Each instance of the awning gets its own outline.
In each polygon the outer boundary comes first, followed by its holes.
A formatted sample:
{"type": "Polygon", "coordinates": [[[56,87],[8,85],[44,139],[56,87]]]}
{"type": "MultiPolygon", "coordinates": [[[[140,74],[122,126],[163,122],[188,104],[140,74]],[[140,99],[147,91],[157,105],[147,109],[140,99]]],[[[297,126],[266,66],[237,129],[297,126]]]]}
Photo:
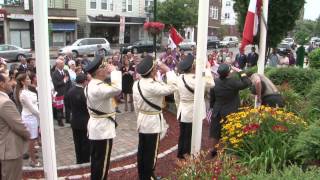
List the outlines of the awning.
{"type": "Polygon", "coordinates": [[[51,30],[54,31],[75,31],[76,29],[76,24],[74,23],[51,23],[51,30]]]}
{"type": "MultiPolygon", "coordinates": [[[[94,16],[96,17],[90,16],[86,16],[88,17],[87,19],[88,23],[95,24],[108,24],[119,25],[120,23],[120,16],[113,16],[113,17],[98,15],[100,16],[94,16]]],[[[146,20],[146,18],[134,17],[125,17],[125,24],[128,25],[139,25],[144,24],[144,23],[146,20]]]]}

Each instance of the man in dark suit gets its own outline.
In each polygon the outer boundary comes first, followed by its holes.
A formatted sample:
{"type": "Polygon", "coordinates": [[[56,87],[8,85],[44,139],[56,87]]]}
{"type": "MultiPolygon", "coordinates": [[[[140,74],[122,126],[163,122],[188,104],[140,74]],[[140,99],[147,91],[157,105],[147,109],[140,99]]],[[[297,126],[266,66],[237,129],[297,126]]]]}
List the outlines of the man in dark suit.
{"type": "Polygon", "coordinates": [[[28,69],[27,61],[25,57],[22,57],[19,59],[21,64],[20,65],[18,68],[18,72],[21,73],[26,73],[28,69]]]}
{"type": "Polygon", "coordinates": [[[251,49],[252,51],[253,52],[249,53],[247,58],[248,62],[247,63],[248,67],[253,67],[257,65],[258,57],[260,56],[254,51],[256,50],[255,47],[253,47],[251,49]]]}
{"type": "Polygon", "coordinates": [[[0,179],[5,180],[18,180],[22,179],[22,167],[23,163],[22,156],[24,152],[25,148],[30,137],[30,135],[23,123],[20,115],[15,105],[12,101],[7,94],[12,91],[12,86],[9,82],[9,77],[0,72],[0,107],[1,111],[0,116],[0,173],[0,179]]]}
{"type": "MultiPolygon", "coordinates": [[[[223,119],[228,115],[232,113],[237,112],[240,105],[239,91],[249,87],[251,83],[250,79],[249,79],[245,73],[242,73],[240,69],[230,66],[226,64],[221,64],[218,69],[219,77],[215,79],[215,87],[211,89],[210,94],[210,106],[213,110],[213,113],[211,117],[210,135],[213,139],[213,145],[214,147],[218,144],[221,137],[221,130],[222,126],[221,121],[223,119]],[[240,74],[240,78],[233,75],[229,76],[231,69],[236,72],[240,74]]],[[[215,156],[217,154],[216,149],[214,149],[211,153],[212,156],[215,156]]]]}
{"type": "Polygon", "coordinates": [[[243,50],[240,50],[240,53],[237,55],[235,60],[237,64],[240,69],[244,69],[246,67],[247,61],[247,56],[245,55],[243,50]]]}
{"type": "Polygon", "coordinates": [[[55,98],[55,106],[57,113],[57,118],[59,127],[60,126],[64,126],[64,124],[62,120],[63,116],[64,98],[65,93],[67,84],[68,84],[69,79],[68,72],[62,68],[64,68],[64,60],[62,56],[59,56],[57,60],[56,61],[56,68],[52,75],[52,80],[54,87],[54,88],[57,93],[56,97],[55,98]]]}
{"type": "Polygon", "coordinates": [[[87,76],[82,73],[76,76],[76,85],[71,88],[68,92],[66,98],[69,101],[66,101],[66,105],[70,108],[72,113],[71,126],[73,132],[73,136],[75,148],[77,163],[78,164],[86,163],[89,162],[90,156],[90,147],[89,140],[87,136],[87,124],[90,116],[89,115],[87,107],[86,98],[84,92],[84,88],[87,84],[87,76]]]}

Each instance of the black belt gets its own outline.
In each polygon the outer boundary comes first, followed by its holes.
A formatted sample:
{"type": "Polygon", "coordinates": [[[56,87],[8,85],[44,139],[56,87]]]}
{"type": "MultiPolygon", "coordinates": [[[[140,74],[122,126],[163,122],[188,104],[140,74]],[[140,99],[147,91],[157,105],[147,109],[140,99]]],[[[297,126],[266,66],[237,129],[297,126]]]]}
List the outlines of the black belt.
{"type": "MultiPolygon", "coordinates": [[[[89,107],[88,106],[89,110],[90,110],[96,114],[99,115],[105,115],[109,113],[102,112],[94,109],[93,109],[89,107]]],[[[108,119],[112,121],[115,125],[116,129],[118,126],[118,124],[114,118],[110,116],[111,117],[107,117],[108,119]]]]}

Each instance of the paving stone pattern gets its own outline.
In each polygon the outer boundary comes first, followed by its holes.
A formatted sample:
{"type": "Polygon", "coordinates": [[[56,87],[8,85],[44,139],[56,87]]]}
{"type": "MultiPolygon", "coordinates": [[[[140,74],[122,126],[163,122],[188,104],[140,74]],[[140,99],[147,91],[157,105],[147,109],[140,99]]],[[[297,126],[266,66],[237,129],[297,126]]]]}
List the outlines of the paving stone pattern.
{"type": "MultiPolygon", "coordinates": [[[[136,128],[136,116],[134,112],[125,112],[117,114],[117,121],[119,125],[116,131],[117,135],[114,141],[112,152],[112,158],[116,157],[120,155],[126,154],[131,152],[137,150],[138,142],[138,134],[136,128]]],[[[54,121],[54,127],[56,148],[57,166],[62,166],[71,165],[75,164],[76,160],[75,155],[72,131],[69,124],[65,124],[65,127],[59,127],[56,121],[54,121]]],[[[40,149],[38,153],[40,161],[42,161],[42,154],[40,149]]],[[[24,165],[29,166],[28,160],[24,160],[24,165]]],[[[120,110],[124,110],[123,109],[120,105],[120,110]]]]}

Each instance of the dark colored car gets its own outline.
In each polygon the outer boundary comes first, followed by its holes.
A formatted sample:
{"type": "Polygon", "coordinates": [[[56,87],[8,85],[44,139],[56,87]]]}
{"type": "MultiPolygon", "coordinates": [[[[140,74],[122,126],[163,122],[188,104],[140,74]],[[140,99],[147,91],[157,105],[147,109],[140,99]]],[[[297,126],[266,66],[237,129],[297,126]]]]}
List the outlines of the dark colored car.
{"type": "MultiPolygon", "coordinates": [[[[121,48],[121,52],[124,54],[128,53],[126,52],[138,53],[149,52],[147,53],[153,52],[153,41],[137,41],[127,46],[125,46],[121,48]]],[[[160,50],[160,44],[157,43],[156,46],[157,50],[160,50]]]]}
{"type": "Polygon", "coordinates": [[[220,39],[219,41],[218,37],[214,36],[208,36],[207,44],[207,48],[215,48],[215,49],[219,48],[220,44],[220,39]]]}
{"type": "Polygon", "coordinates": [[[290,49],[291,51],[291,47],[290,44],[286,43],[282,43],[278,45],[277,48],[277,52],[279,55],[283,55],[286,54],[290,49]]]}
{"type": "Polygon", "coordinates": [[[31,58],[32,56],[31,49],[24,49],[20,47],[13,45],[6,44],[2,44],[1,46],[0,44],[0,57],[7,59],[9,61],[17,61],[21,58],[19,57],[31,58]]]}

